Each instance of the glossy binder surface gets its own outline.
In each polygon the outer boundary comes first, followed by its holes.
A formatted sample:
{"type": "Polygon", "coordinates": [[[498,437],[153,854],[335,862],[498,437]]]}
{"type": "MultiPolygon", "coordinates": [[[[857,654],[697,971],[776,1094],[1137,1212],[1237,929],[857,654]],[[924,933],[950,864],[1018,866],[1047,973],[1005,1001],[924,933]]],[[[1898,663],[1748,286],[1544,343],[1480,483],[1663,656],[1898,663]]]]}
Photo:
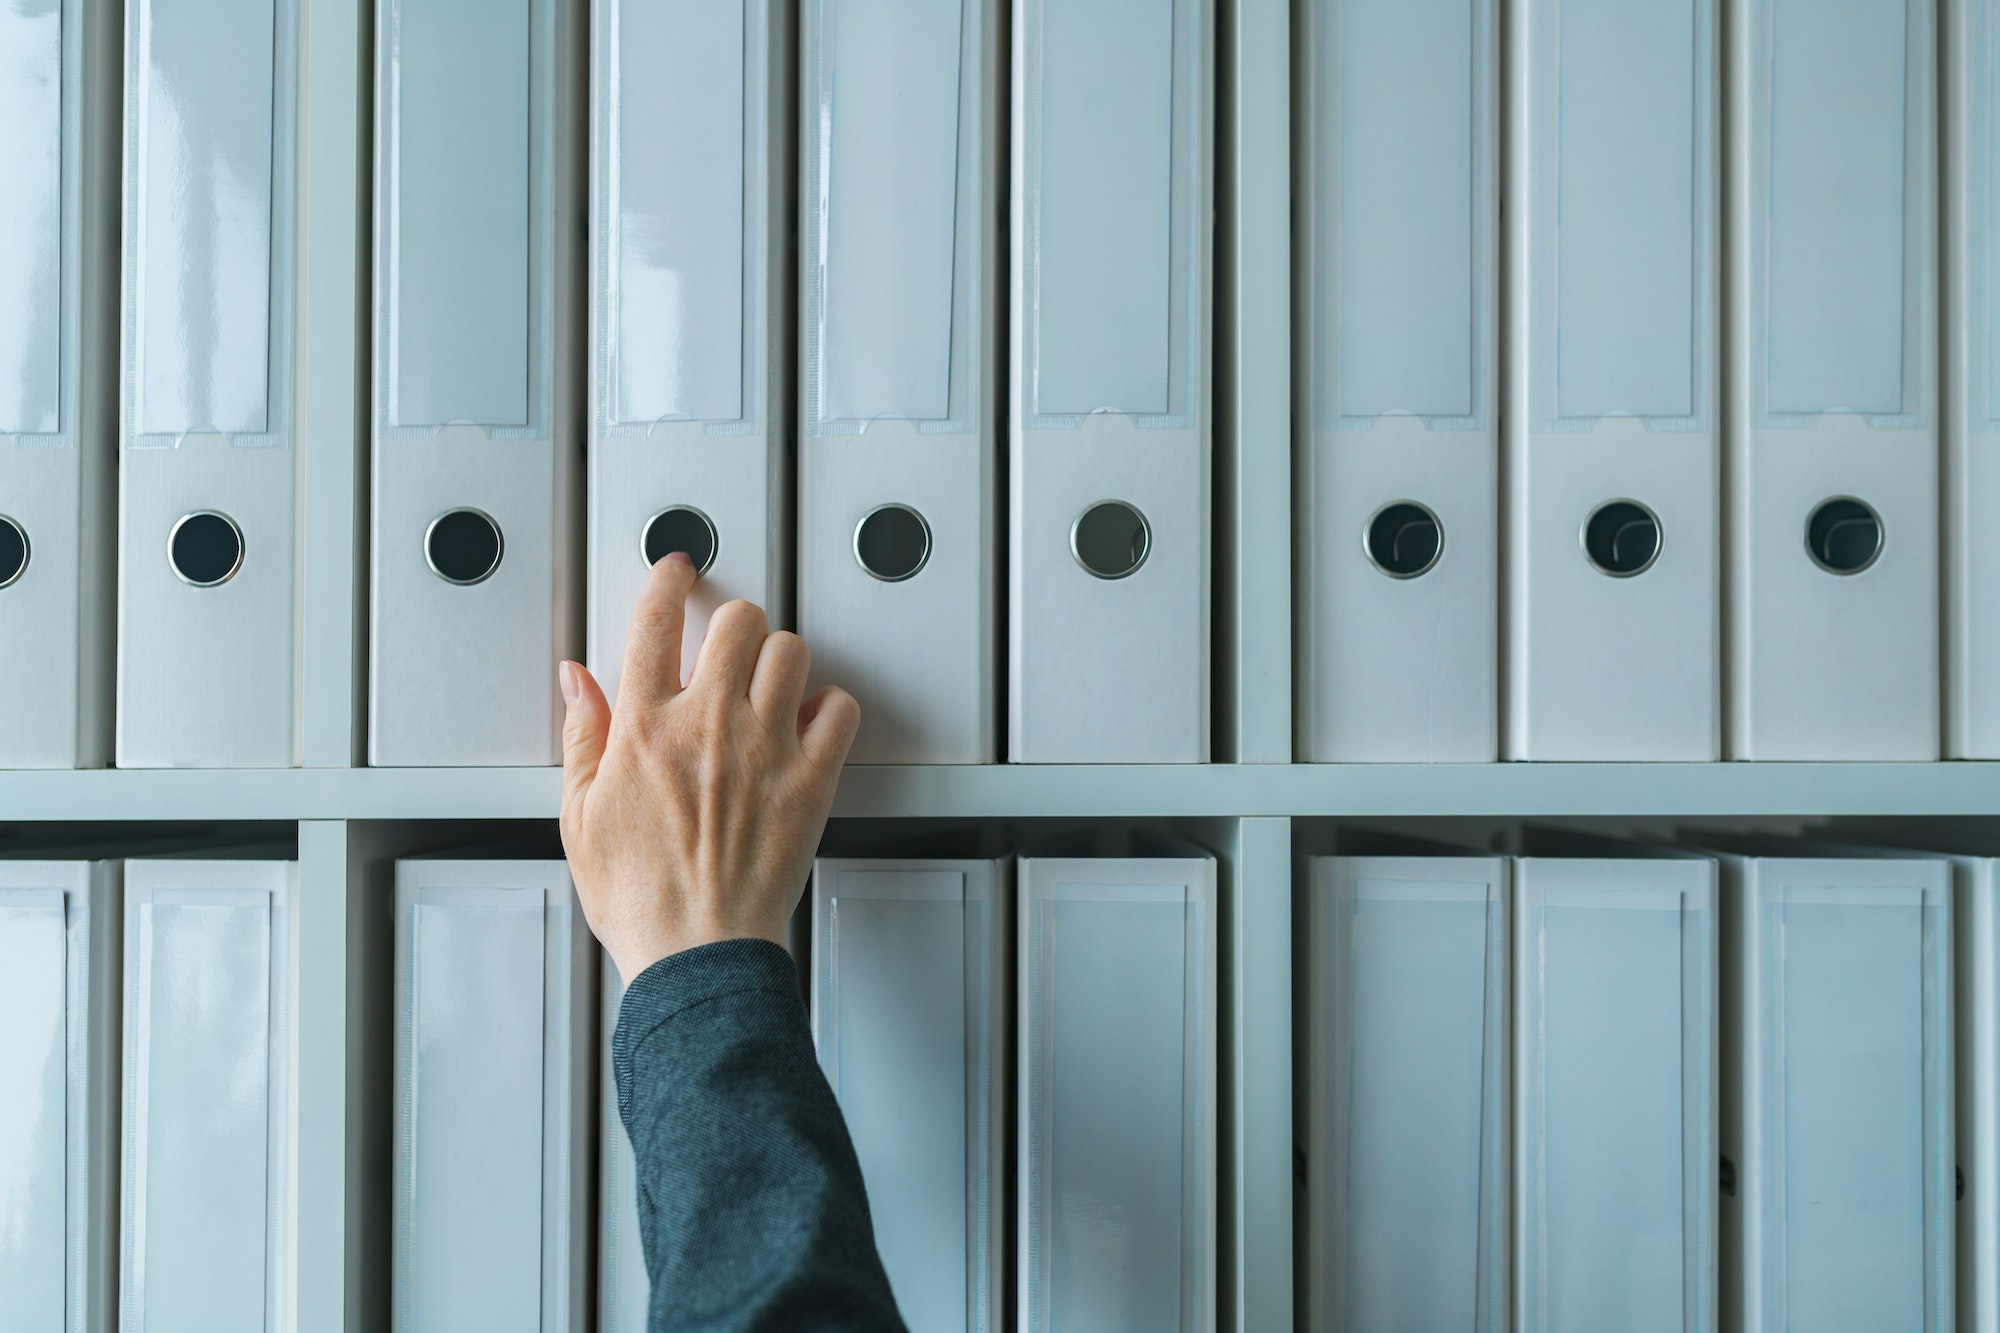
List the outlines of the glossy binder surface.
{"type": "Polygon", "coordinates": [[[869,763],[993,762],[997,757],[999,550],[995,402],[1000,389],[996,311],[1001,6],[988,0],[815,0],[803,7],[802,55],[809,108],[803,151],[799,625],[814,650],[813,687],[838,681],[856,694],[864,718],[850,760],[869,763]],[[929,546],[912,568],[868,566],[860,533],[884,505],[902,505],[920,516],[929,546]]]}
{"type": "Polygon", "coordinates": [[[867,1187],[875,1235],[899,1310],[912,1328],[981,1331],[998,1328],[1001,1296],[1002,1106],[1005,997],[1004,906],[998,869],[993,862],[863,862],[826,860],[815,866],[813,1027],[819,1055],[849,1127],[867,1187]]]}
{"type": "Polygon", "coordinates": [[[1663,1333],[1706,1333],[1716,1327],[1717,963],[1714,863],[1691,858],[1618,860],[1525,858],[1517,862],[1516,1050],[1517,1150],[1516,1328],[1541,1333],[1614,1327],[1663,1333]]]}
{"type": "Polygon", "coordinates": [[[1807,860],[1744,858],[1724,861],[1731,928],[1724,940],[1732,951],[1737,1105],[1725,1105],[1723,1152],[1737,1163],[1739,1197],[1724,1210],[1725,1240],[1740,1256],[1741,1288],[1735,1326],[1753,1333],[1792,1328],[1849,1326],[1940,1333],[1953,1327],[1952,1243],[1954,1202],[1951,920],[1946,865],[1936,860],[1807,860]]]}
{"type": "Polygon", "coordinates": [[[1027,860],[1021,861],[1019,1322],[1022,1329],[1140,1328],[1202,1333],[1215,1327],[1214,864],[1204,860],[1027,860]]]}
{"type": "Polygon", "coordinates": [[[1721,715],[1720,619],[1719,190],[1718,6],[1714,0],[1542,0],[1513,7],[1509,22],[1510,172],[1507,436],[1510,658],[1505,754],[1511,759],[1709,761],[1719,758],[1721,715]],[[1652,523],[1651,552],[1615,526],[1593,544],[1590,525],[1601,508],[1621,502],[1643,510],[1652,523]]]}
{"type": "Polygon", "coordinates": [[[129,862],[126,919],[122,1326],[171,1333],[276,1333],[290,1306],[288,1215],[291,1108],[289,1104],[289,921],[296,869],[286,862],[129,862]]]}
{"type": "Polygon", "coordinates": [[[1301,162],[1295,279],[1302,287],[1297,441],[1300,457],[1297,751],[1304,761],[1487,761],[1499,744],[1497,529],[1498,16],[1490,0],[1315,0],[1302,8],[1301,162]],[[1368,539],[1376,515],[1397,502],[1421,505],[1440,533],[1433,563],[1417,572],[1387,572],[1371,558],[1368,539]]]}
{"type": "Polygon", "coordinates": [[[1214,22],[1213,0],[1102,0],[1094,4],[1022,3],[1013,7],[1012,337],[1009,759],[1028,762],[1205,762],[1209,753],[1209,470],[1214,22]],[[1129,520],[1131,557],[1094,574],[1076,542],[1079,520],[1106,500],[1140,514],[1144,530],[1129,520]]]}
{"type": "Polygon", "coordinates": [[[756,602],[778,626],[790,625],[790,528],[786,419],[791,177],[784,171],[794,110],[785,78],[795,5],[779,0],[596,0],[592,6],[589,525],[588,661],[601,684],[615,698],[630,613],[649,568],[645,534],[657,515],[679,508],[712,528],[712,560],[690,596],[682,668],[691,673],[712,610],[735,597],[756,602]]]}
{"type": "Polygon", "coordinates": [[[1307,1126],[1307,1323],[1312,1328],[1352,1333],[1401,1324],[1464,1333],[1499,1333],[1508,1321],[1508,1002],[1509,876],[1506,862],[1492,858],[1340,857],[1314,861],[1308,905],[1307,1126]]]}
{"type": "Polygon", "coordinates": [[[117,181],[115,171],[87,175],[84,162],[117,160],[116,99],[105,95],[118,78],[118,23],[115,8],[70,0],[17,0],[0,16],[0,179],[8,183],[0,209],[0,516],[21,530],[28,544],[26,565],[0,594],[0,689],[0,768],[92,768],[110,760],[113,543],[102,537],[114,525],[115,323],[117,181]]]}
{"type": "Polygon", "coordinates": [[[395,1328],[409,1332],[462,1325],[534,1333],[563,1333],[581,1324],[586,1286],[578,1267],[586,1224],[580,1205],[588,1194],[578,1163],[588,1160],[587,1077],[593,979],[566,870],[561,862],[398,862],[397,1152],[393,1308],[395,1328]]]}
{"type": "Polygon", "coordinates": [[[284,767],[294,762],[295,572],[293,353],[298,0],[224,0],[212,5],[169,0],[130,0],[126,36],[117,760],[122,767],[284,767]],[[172,564],[169,545],[176,522],[201,510],[225,514],[240,532],[241,566],[219,586],[194,586],[172,564]]]}
{"type": "Polygon", "coordinates": [[[582,9],[563,0],[377,0],[373,436],[370,608],[369,757],[373,765],[546,765],[557,761],[561,708],[554,681],[557,661],[574,653],[575,486],[574,368],[557,332],[581,317],[583,240],[577,235],[584,153],[563,150],[581,115],[582,9]],[[466,509],[498,531],[492,561],[455,576],[432,560],[431,525],[466,509]]]}
{"type": "Polygon", "coordinates": [[[1730,604],[1730,758],[1764,760],[1930,760],[1939,754],[1938,485],[1936,6],[1924,0],[1844,0],[1836,5],[1750,0],[1732,10],[1729,228],[1738,259],[1729,288],[1730,604]],[[1828,499],[1856,499],[1875,511],[1879,536],[1872,561],[1851,574],[1828,572],[1808,554],[1810,516],[1828,499]]]}
{"type": "Polygon", "coordinates": [[[9,1018],[0,1035],[0,1217],[11,1219],[0,1234],[0,1331],[7,1333],[101,1333],[111,1327],[116,1157],[110,1129],[115,1122],[115,984],[118,901],[115,863],[0,862],[0,1004],[9,1018]]]}

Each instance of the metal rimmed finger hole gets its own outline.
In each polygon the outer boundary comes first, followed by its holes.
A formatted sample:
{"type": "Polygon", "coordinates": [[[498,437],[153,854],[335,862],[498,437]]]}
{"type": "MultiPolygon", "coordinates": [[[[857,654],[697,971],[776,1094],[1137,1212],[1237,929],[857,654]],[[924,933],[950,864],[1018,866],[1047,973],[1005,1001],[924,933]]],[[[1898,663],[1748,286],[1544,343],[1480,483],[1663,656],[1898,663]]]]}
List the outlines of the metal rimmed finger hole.
{"type": "Polygon", "coordinates": [[[1812,511],[1806,527],[1806,545],[1809,556],[1818,567],[1832,574],[1844,576],[1857,574],[1869,568],[1879,557],[1884,541],[1883,525],[1877,511],[1859,499],[1842,496],[1826,500],[1812,511]]]}
{"type": "Polygon", "coordinates": [[[677,551],[687,555],[698,575],[705,574],[714,563],[718,546],[717,534],[713,523],[705,513],[691,506],[672,506],[657,513],[645,525],[641,538],[641,552],[648,568],[677,551]]]}
{"type": "Polygon", "coordinates": [[[919,512],[906,505],[892,503],[879,506],[865,515],[855,529],[853,545],[856,558],[862,569],[875,579],[886,582],[899,582],[914,577],[927,563],[932,547],[932,534],[927,522],[919,512]]]}
{"type": "Polygon", "coordinates": [[[432,571],[440,578],[455,585],[470,586],[486,581],[498,568],[504,555],[504,541],[500,527],[491,516],[476,508],[461,508],[446,512],[432,521],[424,537],[425,558],[432,571]]]}
{"type": "Polygon", "coordinates": [[[169,564],[180,581],[195,587],[204,588],[220,586],[234,577],[241,569],[245,553],[244,539],[240,529],[232,519],[216,511],[197,511],[184,516],[173,525],[168,538],[169,564]]]}
{"type": "Polygon", "coordinates": [[[1371,562],[1384,574],[1397,579],[1416,579],[1434,568],[1441,557],[1443,538],[1442,526],[1434,512],[1427,507],[1411,501],[1400,501],[1384,506],[1370,521],[1364,535],[1364,547],[1371,562]]]}
{"type": "Polygon", "coordinates": [[[1108,500],[1092,505],[1081,514],[1072,526],[1070,540],[1072,554],[1080,566],[1094,577],[1110,580],[1127,577],[1142,567],[1150,552],[1150,526],[1139,509],[1120,501],[1108,500]]]}
{"type": "Polygon", "coordinates": [[[1582,531],[1582,545],[1588,561],[1600,572],[1614,578],[1629,578],[1643,573],[1655,564],[1663,545],[1662,528],[1657,516],[1645,505],[1629,500],[1615,500],[1604,503],[1591,513],[1582,531]]]}
{"type": "Polygon", "coordinates": [[[5,515],[0,515],[0,589],[6,589],[19,582],[27,570],[31,553],[29,541],[25,529],[15,520],[5,515]]]}

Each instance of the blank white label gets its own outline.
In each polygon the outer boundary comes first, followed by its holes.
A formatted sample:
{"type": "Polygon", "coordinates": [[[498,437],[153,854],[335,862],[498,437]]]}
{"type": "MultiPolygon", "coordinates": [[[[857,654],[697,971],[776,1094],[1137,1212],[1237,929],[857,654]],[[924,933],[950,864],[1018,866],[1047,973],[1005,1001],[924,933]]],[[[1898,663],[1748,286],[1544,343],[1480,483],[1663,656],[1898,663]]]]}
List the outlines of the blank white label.
{"type": "Polygon", "coordinates": [[[61,0],[0,0],[0,183],[0,354],[0,435],[57,432],[60,421],[61,318],[62,51],[61,0]]]}
{"type": "MultiPolygon", "coordinates": [[[[921,873],[956,891],[949,897],[870,897],[843,893],[833,903],[830,1001],[835,1054],[835,1087],[863,1172],[876,1239],[899,1308],[911,1328],[942,1330],[967,1326],[967,1052],[964,875],[957,873],[921,873]]],[[[842,874],[842,886],[860,876],[842,874]]]]}
{"type": "Polygon", "coordinates": [[[1362,880],[1349,909],[1346,949],[1328,961],[1346,1013],[1334,1029],[1348,1034],[1345,1104],[1331,1107],[1334,1123],[1347,1129],[1320,1148],[1335,1155],[1334,1178],[1345,1177],[1345,1197],[1326,1201],[1336,1214],[1342,1258],[1341,1327],[1352,1330],[1402,1327],[1468,1332],[1478,1326],[1481,1170],[1487,1019],[1488,906],[1486,885],[1414,885],[1362,880]]]}
{"type": "Polygon", "coordinates": [[[1487,248],[1481,237],[1485,163],[1474,91],[1484,86],[1476,38],[1486,0],[1335,0],[1326,6],[1325,41],[1319,62],[1319,174],[1331,224],[1314,241],[1322,248],[1320,318],[1332,318],[1333,364],[1318,371],[1334,375],[1334,416],[1369,417],[1400,411],[1424,416],[1467,417],[1478,413],[1476,341],[1480,339],[1477,292],[1487,248]]]}
{"type": "Polygon", "coordinates": [[[1559,97],[1557,213],[1539,212],[1539,226],[1553,230],[1557,245],[1557,395],[1559,416],[1590,418],[1618,411],[1648,417],[1684,417],[1694,414],[1697,71],[1696,0],[1560,0],[1551,22],[1559,97]]]}
{"type": "Polygon", "coordinates": [[[1551,894],[1540,912],[1537,969],[1529,982],[1540,991],[1521,1018],[1539,1032],[1540,1058],[1522,1076],[1536,1079],[1541,1122],[1523,1127],[1534,1146],[1522,1168],[1539,1176],[1528,1183],[1531,1220],[1519,1243],[1526,1247],[1536,1330],[1582,1333],[1613,1328],[1641,1333],[1680,1333],[1684,1329],[1682,929],[1680,894],[1670,891],[1551,894]],[[1616,899],[1616,905],[1593,905],[1591,898],[1616,899]]]}
{"type": "Polygon", "coordinates": [[[950,415],[954,259],[957,216],[962,0],[819,0],[830,20],[821,34],[829,103],[816,127],[823,198],[818,200],[824,309],[820,337],[825,419],[944,419],[950,415]]]}
{"type": "Polygon", "coordinates": [[[196,430],[257,434],[268,430],[273,266],[274,0],[137,0],[127,40],[135,49],[126,95],[137,125],[128,165],[135,215],[132,285],[136,304],[136,426],[143,435],[177,435],[196,430]]]}
{"type": "Polygon", "coordinates": [[[1036,249],[1030,315],[1035,327],[1034,410],[1041,414],[1081,414],[1102,410],[1143,415],[1169,412],[1172,189],[1174,150],[1174,0],[1060,2],[1036,4],[1032,11],[1041,23],[1039,100],[1038,193],[1026,241],[1036,249]]]}
{"type": "Polygon", "coordinates": [[[531,15],[530,0],[394,0],[388,76],[391,82],[387,199],[389,391],[391,425],[416,428],[464,423],[493,427],[523,427],[529,422],[530,327],[531,15]]]}
{"type": "Polygon", "coordinates": [[[539,892],[432,889],[423,891],[414,909],[407,1082],[409,1089],[409,1283],[402,1327],[413,1330],[472,1329],[541,1333],[544,1023],[545,895],[539,892]]]}
{"type": "Polygon", "coordinates": [[[0,1294],[0,1333],[58,1333],[65,1328],[65,1286],[68,1227],[67,1186],[67,1037],[65,897],[61,890],[0,890],[0,1075],[0,1294]]]}
{"type": "Polygon", "coordinates": [[[1864,904],[1855,891],[1787,888],[1771,953],[1781,970],[1776,997],[1780,1049],[1765,1049],[1782,1083],[1774,1170],[1779,1188],[1768,1207],[1782,1211],[1777,1259],[1787,1329],[1849,1328],[1920,1333],[1924,1326],[1924,1110],[1929,1096],[1923,1054],[1924,960],[1920,890],[1870,889],[1864,904]]]}
{"type": "Polygon", "coordinates": [[[271,911],[268,895],[245,893],[242,905],[219,903],[217,896],[161,891],[140,907],[135,1116],[139,1161],[126,1166],[137,1174],[132,1280],[146,1333],[265,1333],[269,1227],[268,1159],[271,1088],[271,911]]]}
{"type": "Polygon", "coordinates": [[[1178,892],[1173,900],[1059,901],[1043,903],[1040,994],[1035,997],[1031,1096],[1043,1118],[1034,1143],[1040,1158],[1028,1163],[1039,1205],[1031,1221],[1039,1308],[1031,1313],[1030,1326],[1060,1332],[1105,1329],[1175,1330],[1182,1327],[1186,1126],[1187,910],[1178,892]]]}
{"type": "Polygon", "coordinates": [[[1878,415],[1904,412],[1905,250],[1909,0],[1762,0],[1769,13],[1767,64],[1755,71],[1768,96],[1768,142],[1762,155],[1767,177],[1768,217],[1760,220],[1768,239],[1766,358],[1768,412],[1805,415],[1839,408],[1878,415]]]}
{"type": "Polygon", "coordinates": [[[610,173],[615,255],[612,368],[618,421],[648,424],[662,420],[732,421],[742,419],[744,394],[745,36],[744,0],[616,0],[611,8],[615,54],[609,66],[610,173]]]}

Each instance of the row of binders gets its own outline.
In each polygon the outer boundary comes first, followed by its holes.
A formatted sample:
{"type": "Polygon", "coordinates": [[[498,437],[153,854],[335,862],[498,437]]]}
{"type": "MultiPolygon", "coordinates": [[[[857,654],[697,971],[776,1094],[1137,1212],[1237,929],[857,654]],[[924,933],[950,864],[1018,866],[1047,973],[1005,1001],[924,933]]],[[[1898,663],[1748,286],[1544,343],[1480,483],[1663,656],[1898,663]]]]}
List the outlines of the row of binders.
{"type": "Polygon", "coordinates": [[[1715,835],[1691,850],[1584,839],[1519,858],[1377,855],[1313,860],[1298,942],[1304,1326],[1342,1331],[1398,1327],[1528,1333],[1619,1328],[1647,1333],[1805,1329],[2000,1330],[2000,1000],[2000,860],[1980,846],[1945,854],[1715,835]]]}
{"type": "Polygon", "coordinates": [[[1471,0],[1464,4],[1309,0],[1301,5],[1296,255],[1300,552],[1297,749],[1306,760],[1910,760],[2000,757],[2000,548],[1979,517],[1997,497],[1993,266],[2000,255],[1992,0],[1639,0],[1471,0]]]}
{"type": "MultiPolygon", "coordinates": [[[[549,764],[557,755],[556,657],[580,654],[615,686],[625,620],[650,558],[678,547],[705,568],[688,652],[720,599],[750,597],[806,633],[822,680],[846,683],[864,703],[861,762],[992,762],[1019,761],[1201,761],[1209,757],[1211,232],[1216,56],[1213,0],[1086,0],[1015,5],[1005,41],[1000,0],[594,0],[375,0],[368,751],[376,765],[549,764]]],[[[2000,758],[2000,548],[1979,517],[2000,494],[1994,398],[1993,0],[1378,3],[1301,0],[1297,177],[1298,757],[1318,761],[2000,758]]],[[[355,256],[314,254],[300,229],[300,0],[124,0],[44,0],[0,17],[0,169],[12,183],[0,248],[0,765],[283,766],[299,758],[301,409],[312,374],[301,293],[355,256]]]]}
{"type": "MultiPolygon", "coordinates": [[[[1209,386],[1214,0],[1110,0],[1014,8],[1010,97],[999,0],[374,0],[367,752],[373,765],[545,765],[559,760],[558,658],[581,657],[615,689],[627,618],[651,561],[681,549],[702,569],[686,651],[721,601],[747,597],[806,633],[819,679],[847,685],[865,706],[857,761],[982,762],[1021,760],[1203,761],[1208,757],[1209,386]],[[1012,231],[1011,288],[1001,291],[1001,243],[1012,231]]],[[[315,342],[312,303],[351,300],[347,254],[316,253],[302,226],[303,0],[20,0],[0,15],[0,176],[10,182],[0,233],[0,767],[282,767],[299,761],[305,395],[345,394],[344,347],[315,342]]]]}
{"type": "MultiPolygon", "coordinates": [[[[1211,858],[820,861],[813,876],[811,1012],[815,1041],[862,1163],[874,1229],[898,1305],[912,1329],[990,1331],[1074,1328],[1214,1329],[1216,1316],[1216,872],[1211,858]]],[[[0,862],[0,1218],[0,1288],[9,1331],[93,1333],[117,1324],[162,1333],[272,1333],[289,1325],[295,1160],[291,945],[296,867],[283,861],[134,860],[122,862],[0,862]]],[[[402,1333],[465,1327],[644,1333],[650,1292],[638,1233],[633,1158],[618,1115],[608,1046],[623,988],[588,934],[563,861],[406,860],[396,864],[392,1327],[402,1333]]]]}

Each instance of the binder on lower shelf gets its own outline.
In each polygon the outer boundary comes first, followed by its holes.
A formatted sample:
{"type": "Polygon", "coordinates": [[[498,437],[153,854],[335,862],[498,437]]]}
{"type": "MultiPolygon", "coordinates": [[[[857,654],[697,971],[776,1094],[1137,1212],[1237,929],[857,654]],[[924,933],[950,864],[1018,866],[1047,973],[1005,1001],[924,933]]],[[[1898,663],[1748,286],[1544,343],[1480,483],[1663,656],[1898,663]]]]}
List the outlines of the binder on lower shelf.
{"type": "Polygon", "coordinates": [[[1939,859],[1839,859],[1757,854],[1770,848],[1726,841],[1720,855],[1723,919],[1725,1027],[1732,1031],[1730,1065],[1723,1080],[1722,1156],[1735,1181],[1721,1201],[1722,1241],[1734,1273],[1724,1325],[1750,1333],[1809,1328],[1899,1328],[1941,1333],[1953,1328],[1954,1169],[1952,939],[1949,866],[1939,859]]]}
{"type": "Polygon", "coordinates": [[[1508,684],[1504,753],[1511,760],[1711,762],[1720,756],[1719,205],[1717,0],[1615,5],[1523,0],[1509,8],[1508,381],[1506,433],[1508,684]]]}
{"type": "Polygon", "coordinates": [[[7,182],[8,205],[0,215],[0,643],[0,769],[101,767],[111,759],[116,444],[117,272],[113,264],[119,200],[116,172],[98,169],[117,160],[120,29],[116,7],[60,0],[0,11],[0,103],[10,110],[0,129],[0,179],[7,182]]]}
{"type": "Polygon", "coordinates": [[[1305,1265],[1308,1327],[1345,1333],[1399,1326],[1477,1333],[1500,1333],[1509,1326],[1508,1013],[1510,867],[1502,857],[1342,856],[1313,859],[1306,907],[1304,1108],[1303,1143],[1307,1164],[1305,1265]]]}
{"type": "Polygon", "coordinates": [[[525,1327],[545,1333],[576,1333],[587,1319],[592,1067],[596,953],[563,861],[409,861],[397,862],[396,1160],[394,1202],[393,1327],[401,1333],[447,1328],[525,1327]]]}
{"type": "Polygon", "coordinates": [[[297,866],[285,861],[134,860],[126,862],[124,923],[122,1247],[120,1327],[168,1333],[276,1333],[289,1325],[293,1277],[290,1227],[296,1110],[292,1094],[292,924],[297,892],[297,866]]]}
{"type": "Polygon", "coordinates": [[[999,581],[997,399],[1001,391],[997,278],[1002,5],[994,0],[844,0],[803,6],[805,97],[802,343],[798,619],[813,656],[813,682],[847,686],[862,706],[851,763],[989,763],[998,759],[999,581]]]}
{"type": "Polygon", "coordinates": [[[1356,0],[1315,0],[1300,7],[1303,65],[1297,264],[1310,304],[1299,324],[1300,579],[1296,751],[1303,761],[1492,761],[1498,748],[1497,404],[1499,79],[1496,5],[1490,0],[1382,4],[1356,0]]]}
{"type": "Polygon", "coordinates": [[[1006,1058],[1009,934],[1007,863],[987,860],[821,860],[813,873],[813,1033],[822,1066],[841,1106],[862,1169],[876,1241],[900,1312],[912,1328],[999,1333],[1004,1298],[1006,1058]]]}
{"type": "Polygon", "coordinates": [[[600,1172],[599,1177],[597,1323],[600,1333],[645,1333],[648,1326],[650,1285],[639,1226],[635,1158],[620,1114],[612,1047],[625,986],[608,953],[600,958],[603,980],[600,1042],[599,1115],[600,1172]]]}
{"type": "Polygon", "coordinates": [[[0,1142],[6,1143],[10,1169],[0,1173],[0,1214],[10,1221],[0,1232],[0,1282],[7,1328],[40,1333],[108,1333],[114,1326],[118,1162],[116,1141],[118,949],[122,868],[117,862],[0,861],[0,986],[7,1020],[0,1028],[0,1142]]]}
{"type": "Polygon", "coordinates": [[[1022,762],[1206,762],[1210,738],[1210,401],[1214,0],[1094,0],[1091,4],[1014,5],[1013,60],[1008,759],[1022,762]]]}
{"type": "Polygon", "coordinates": [[[581,323],[584,304],[583,153],[571,149],[584,110],[583,0],[529,0],[498,6],[479,0],[376,0],[377,72],[369,695],[369,760],[377,766],[548,765],[559,762],[563,709],[555,675],[559,659],[577,656],[583,615],[575,581],[581,535],[579,376],[564,333],[581,323]]]}
{"type": "Polygon", "coordinates": [[[1927,0],[1871,0],[1851,5],[1743,3],[1731,13],[1729,230],[1745,240],[1728,287],[1727,461],[1729,758],[1758,760],[1932,760],[1939,756],[1938,483],[1936,5],[1927,0]]]}
{"type": "Polygon", "coordinates": [[[591,91],[592,193],[591,229],[588,663],[614,702],[631,611],[651,565],[675,549],[687,553],[701,575],[688,602],[682,670],[691,671],[711,612],[738,597],[762,605],[775,627],[790,624],[789,295],[791,99],[787,73],[794,5],[776,0],[703,0],[693,3],[593,0],[596,77],[591,91]]]}
{"type": "Polygon", "coordinates": [[[222,0],[200,5],[130,0],[125,99],[116,760],[121,767],[286,767],[296,762],[296,597],[297,368],[296,327],[299,0],[222,0]]]}
{"type": "Polygon", "coordinates": [[[1024,858],[1017,863],[1019,908],[1018,1325],[1021,1330],[1172,1329],[1209,1333],[1216,1327],[1216,865],[1204,857],[1146,859],[1024,858]]]}
{"type": "Polygon", "coordinates": [[[1531,856],[1516,860],[1515,1011],[1515,1328],[1522,1333],[1557,1333],[1615,1328],[1653,1333],[1711,1333],[1717,1320],[1717,942],[1715,862],[1704,857],[1635,855],[1614,859],[1531,856]]]}

